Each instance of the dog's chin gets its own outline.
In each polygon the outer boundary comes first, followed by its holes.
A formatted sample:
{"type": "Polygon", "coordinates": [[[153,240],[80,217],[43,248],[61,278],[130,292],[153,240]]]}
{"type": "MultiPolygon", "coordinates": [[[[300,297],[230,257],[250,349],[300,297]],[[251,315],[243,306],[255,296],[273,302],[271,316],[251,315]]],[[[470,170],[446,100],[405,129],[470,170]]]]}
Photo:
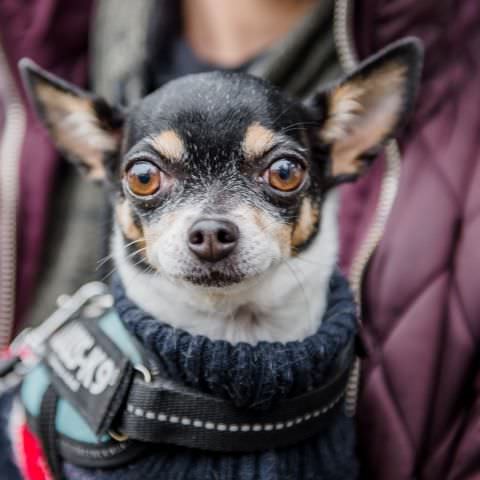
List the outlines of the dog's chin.
{"type": "Polygon", "coordinates": [[[225,293],[235,291],[240,291],[245,288],[249,288],[257,282],[276,266],[272,259],[260,265],[247,264],[247,262],[227,261],[222,261],[214,264],[210,264],[195,262],[183,262],[183,265],[173,265],[173,268],[169,265],[158,262],[159,265],[154,267],[161,276],[180,286],[191,287],[197,290],[214,290],[220,293],[225,293]]]}
{"type": "Polygon", "coordinates": [[[197,289],[214,291],[218,293],[237,292],[250,287],[263,278],[263,276],[272,269],[270,268],[265,271],[255,271],[243,272],[236,269],[231,271],[227,269],[217,270],[213,269],[209,270],[202,269],[202,271],[194,270],[169,277],[176,282],[197,289]]]}

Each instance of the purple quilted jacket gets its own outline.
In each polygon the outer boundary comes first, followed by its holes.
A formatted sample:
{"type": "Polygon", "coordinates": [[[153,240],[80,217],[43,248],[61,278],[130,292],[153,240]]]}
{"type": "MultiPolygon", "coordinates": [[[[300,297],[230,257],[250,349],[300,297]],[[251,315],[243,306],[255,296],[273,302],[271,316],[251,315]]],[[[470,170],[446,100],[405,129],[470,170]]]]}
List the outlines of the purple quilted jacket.
{"type": "Polygon", "coordinates": [[[476,0],[358,0],[355,4],[355,38],[357,49],[363,57],[395,39],[407,35],[417,35],[426,45],[424,75],[415,118],[400,144],[402,158],[401,167],[393,159],[379,166],[361,183],[345,190],[342,217],[343,244],[351,247],[345,251],[344,263],[350,265],[352,279],[361,289],[366,358],[363,363],[358,420],[364,478],[384,480],[480,480],[480,124],[480,2],[476,0]],[[385,226],[382,217],[390,202],[391,192],[396,187],[397,195],[385,226]],[[383,230],[383,235],[374,252],[370,253],[383,230]]]}

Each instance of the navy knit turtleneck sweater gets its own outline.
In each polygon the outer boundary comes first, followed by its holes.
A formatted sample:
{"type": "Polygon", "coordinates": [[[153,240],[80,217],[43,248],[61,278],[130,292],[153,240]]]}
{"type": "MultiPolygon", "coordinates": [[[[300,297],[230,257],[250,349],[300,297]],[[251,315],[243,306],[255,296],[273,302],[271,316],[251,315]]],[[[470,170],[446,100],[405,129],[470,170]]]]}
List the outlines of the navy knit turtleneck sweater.
{"type": "MultiPolygon", "coordinates": [[[[355,307],[347,282],[340,274],[335,272],[330,283],[327,309],[318,332],[302,341],[283,344],[262,342],[254,346],[246,344],[233,345],[223,341],[214,341],[173,328],[148,315],[128,299],[119,280],[115,280],[112,287],[115,300],[115,308],[129,330],[153,355],[170,377],[202,391],[231,400],[237,406],[262,410],[272,407],[278,400],[299,395],[328,381],[341,352],[356,333],[355,307]]],[[[205,452],[160,444],[153,446],[147,455],[123,467],[112,469],[89,469],[65,463],[64,470],[66,478],[72,480],[307,480],[352,480],[358,477],[353,420],[340,413],[323,431],[305,442],[282,449],[271,449],[265,444],[265,451],[248,454],[225,454],[205,452]]],[[[0,457],[0,466],[13,466],[6,459],[9,446],[6,442],[7,432],[2,429],[0,443],[3,453],[0,457]]],[[[8,414],[10,401],[0,398],[0,414],[8,414]]]]}
{"type": "MultiPolygon", "coordinates": [[[[254,346],[246,344],[233,345],[223,341],[213,341],[201,336],[195,336],[161,323],[141,310],[127,298],[121,282],[114,280],[113,287],[116,309],[129,330],[153,353],[170,377],[205,392],[229,399],[236,405],[246,408],[267,409],[280,399],[294,396],[321,385],[328,380],[337,356],[356,332],[355,307],[347,282],[340,274],[335,273],[331,279],[327,310],[318,332],[302,341],[284,344],[261,342],[254,346]]],[[[290,480],[351,480],[357,477],[357,463],[355,457],[355,439],[353,421],[340,413],[327,430],[302,444],[276,450],[265,448],[265,452],[248,454],[223,454],[195,451],[184,448],[159,446],[146,457],[122,469],[95,471],[66,464],[65,471],[68,478],[74,480],[128,480],[132,479],[151,480],[290,480]]]]}

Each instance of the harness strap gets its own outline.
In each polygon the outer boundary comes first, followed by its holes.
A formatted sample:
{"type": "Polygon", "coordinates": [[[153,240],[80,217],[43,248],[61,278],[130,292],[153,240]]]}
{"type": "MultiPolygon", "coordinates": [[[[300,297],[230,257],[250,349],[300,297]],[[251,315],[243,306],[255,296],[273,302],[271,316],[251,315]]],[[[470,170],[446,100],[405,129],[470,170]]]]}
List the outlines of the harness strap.
{"type": "MultiPolygon", "coordinates": [[[[149,444],[169,444],[204,450],[223,452],[251,452],[290,445],[306,439],[328,427],[340,412],[349,374],[351,363],[347,363],[328,384],[299,396],[279,402],[272,411],[254,411],[237,408],[228,401],[202,393],[156,375],[150,383],[137,375],[124,401],[123,408],[112,427],[123,441],[105,440],[95,444],[77,441],[57,432],[57,447],[61,457],[78,465],[103,468],[125,464],[143,453],[149,444]]],[[[37,417],[30,416],[29,423],[41,437],[41,423],[48,422],[51,426],[55,423],[54,419],[41,414],[37,417]]]]}
{"type": "Polygon", "coordinates": [[[30,424],[40,437],[55,479],[61,479],[61,459],[89,467],[113,467],[129,461],[154,444],[169,444],[210,451],[227,452],[252,452],[295,444],[319,433],[333,422],[341,410],[354,355],[354,339],[339,354],[329,382],[300,396],[279,401],[269,410],[238,408],[230,401],[200,392],[179,382],[169,380],[156,363],[151,364],[149,356],[124,327],[114,310],[103,311],[94,319],[81,309],[63,316],[46,335],[35,335],[46,341],[33,343],[43,361],[24,378],[21,394],[30,424]]]}
{"type": "Polygon", "coordinates": [[[236,408],[232,403],[214,396],[203,394],[174,382],[158,377],[150,384],[139,378],[135,379],[127,397],[125,409],[120,418],[118,430],[128,438],[151,443],[167,443],[210,451],[231,452],[249,452],[286,446],[306,439],[327,427],[340,410],[349,376],[351,363],[347,364],[328,384],[297,397],[278,402],[274,409],[267,411],[255,411],[236,408]]]}
{"type": "Polygon", "coordinates": [[[54,480],[63,480],[62,467],[62,461],[58,449],[57,438],[57,434],[55,426],[56,413],[59,396],[55,389],[50,385],[43,396],[40,408],[40,414],[38,422],[38,433],[40,442],[52,476],[54,480]]]}

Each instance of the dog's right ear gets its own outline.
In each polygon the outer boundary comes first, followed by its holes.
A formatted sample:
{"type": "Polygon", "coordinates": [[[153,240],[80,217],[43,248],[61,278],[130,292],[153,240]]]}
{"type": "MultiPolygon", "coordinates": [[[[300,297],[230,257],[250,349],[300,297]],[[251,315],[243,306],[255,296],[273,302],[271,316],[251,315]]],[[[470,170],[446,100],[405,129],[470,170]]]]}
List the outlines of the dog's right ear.
{"type": "Polygon", "coordinates": [[[106,101],[67,82],[47,72],[28,59],[22,59],[19,64],[25,86],[40,118],[45,125],[59,150],[70,160],[79,166],[82,171],[91,179],[100,180],[106,177],[106,163],[112,156],[119,153],[124,120],[124,116],[120,109],[108,105],[106,101]]]}
{"type": "Polygon", "coordinates": [[[354,180],[364,173],[377,155],[379,150],[389,139],[393,138],[404,124],[413,106],[420,78],[423,50],[417,39],[407,38],[392,44],[360,64],[357,69],[331,88],[314,96],[310,104],[315,112],[322,117],[323,123],[317,134],[322,144],[329,147],[330,158],[327,172],[330,178],[335,184],[354,180]]]}

